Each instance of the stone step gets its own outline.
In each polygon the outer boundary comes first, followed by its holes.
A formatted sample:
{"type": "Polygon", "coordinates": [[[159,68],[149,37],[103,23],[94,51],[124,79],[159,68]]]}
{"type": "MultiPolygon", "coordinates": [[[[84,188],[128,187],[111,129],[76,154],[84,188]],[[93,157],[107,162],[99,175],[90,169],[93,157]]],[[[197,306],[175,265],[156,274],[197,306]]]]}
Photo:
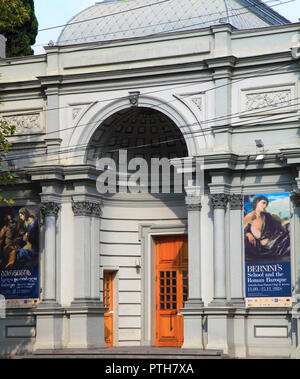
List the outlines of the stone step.
{"type": "Polygon", "coordinates": [[[168,348],[144,347],[125,347],[107,348],[85,349],[68,349],[46,350],[37,350],[30,355],[14,357],[19,359],[26,358],[35,359],[64,358],[95,358],[99,359],[103,358],[112,359],[168,359],[223,359],[228,357],[220,350],[192,349],[168,348]]]}

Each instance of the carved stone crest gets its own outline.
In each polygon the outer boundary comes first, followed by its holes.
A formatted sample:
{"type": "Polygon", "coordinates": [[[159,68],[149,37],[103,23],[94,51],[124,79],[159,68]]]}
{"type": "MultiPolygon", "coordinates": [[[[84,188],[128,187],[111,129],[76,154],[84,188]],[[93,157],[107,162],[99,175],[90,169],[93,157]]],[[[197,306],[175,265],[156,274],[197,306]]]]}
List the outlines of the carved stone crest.
{"type": "Polygon", "coordinates": [[[140,94],[139,90],[134,92],[129,92],[129,100],[131,105],[134,106],[138,106],[138,102],[140,94]]]}

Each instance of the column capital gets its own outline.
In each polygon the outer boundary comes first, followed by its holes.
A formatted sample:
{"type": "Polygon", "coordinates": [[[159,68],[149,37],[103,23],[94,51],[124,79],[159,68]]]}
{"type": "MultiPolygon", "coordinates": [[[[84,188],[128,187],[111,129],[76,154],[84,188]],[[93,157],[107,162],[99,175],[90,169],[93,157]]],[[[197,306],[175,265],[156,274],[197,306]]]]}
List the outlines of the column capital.
{"type": "Polygon", "coordinates": [[[59,211],[60,207],[60,206],[58,203],[54,202],[45,202],[41,204],[41,210],[42,214],[46,217],[48,216],[52,216],[56,217],[59,211]]]}
{"type": "Polygon", "coordinates": [[[300,190],[296,189],[298,190],[295,190],[291,191],[290,196],[290,198],[292,202],[294,207],[297,208],[295,207],[300,207],[300,190]]]}
{"type": "Polygon", "coordinates": [[[187,207],[188,211],[201,211],[202,207],[201,200],[202,199],[200,187],[194,186],[196,187],[186,187],[185,190],[186,192],[185,203],[187,207]]]}
{"type": "Polygon", "coordinates": [[[232,194],[228,196],[228,200],[230,204],[230,209],[233,210],[241,210],[243,207],[243,195],[239,194],[232,194]]]}
{"type": "Polygon", "coordinates": [[[89,216],[100,217],[101,215],[101,210],[102,204],[97,202],[85,201],[74,201],[73,199],[72,204],[72,209],[75,217],[76,216],[89,216]]]}
{"type": "Polygon", "coordinates": [[[209,198],[212,203],[214,209],[226,209],[227,205],[229,199],[227,194],[222,193],[218,193],[216,194],[211,194],[210,193],[209,198]]]}

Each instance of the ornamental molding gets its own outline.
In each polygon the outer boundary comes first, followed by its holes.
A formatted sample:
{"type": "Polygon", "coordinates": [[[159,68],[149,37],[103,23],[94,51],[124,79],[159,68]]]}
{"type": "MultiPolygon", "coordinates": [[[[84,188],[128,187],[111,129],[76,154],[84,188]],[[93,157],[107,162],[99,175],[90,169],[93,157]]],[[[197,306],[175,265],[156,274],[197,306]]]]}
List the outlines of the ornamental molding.
{"type": "Polygon", "coordinates": [[[41,212],[44,217],[51,217],[49,216],[57,217],[60,207],[58,203],[52,202],[48,202],[46,203],[42,203],[41,208],[41,212]]]}
{"type": "Polygon", "coordinates": [[[230,197],[226,194],[220,193],[218,194],[210,194],[209,197],[210,200],[214,209],[226,209],[229,198],[230,197]]]}
{"type": "Polygon", "coordinates": [[[0,119],[6,122],[10,125],[16,127],[15,135],[33,134],[37,133],[41,133],[44,131],[42,111],[36,111],[36,112],[12,114],[6,114],[8,115],[1,114],[0,119]]]}
{"type": "Polygon", "coordinates": [[[230,209],[233,210],[241,210],[243,207],[243,196],[240,194],[233,194],[228,196],[228,200],[230,204],[230,209]]]}
{"type": "Polygon", "coordinates": [[[203,98],[202,96],[200,97],[195,97],[191,98],[191,102],[194,103],[200,112],[203,110],[203,98]]]}
{"type": "Polygon", "coordinates": [[[245,109],[249,111],[255,110],[260,108],[275,107],[283,107],[291,105],[291,90],[285,90],[283,91],[264,92],[252,94],[247,94],[246,97],[245,109]]]}
{"type": "Polygon", "coordinates": [[[296,96],[295,83],[287,84],[275,87],[256,88],[250,89],[242,89],[240,99],[241,99],[240,110],[241,114],[240,117],[249,117],[249,115],[257,115],[258,112],[266,114],[273,114],[293,112],[297,111],[294,103],[293,105],[293,100],[296,96]]]}
{"type": "Polygon", "coordinates": [[[101,215],[102,204],[89,201],[72,201],[72,209],[75,217],[76,216],[83,216],[96,217],[100,217],[101,215]]]}

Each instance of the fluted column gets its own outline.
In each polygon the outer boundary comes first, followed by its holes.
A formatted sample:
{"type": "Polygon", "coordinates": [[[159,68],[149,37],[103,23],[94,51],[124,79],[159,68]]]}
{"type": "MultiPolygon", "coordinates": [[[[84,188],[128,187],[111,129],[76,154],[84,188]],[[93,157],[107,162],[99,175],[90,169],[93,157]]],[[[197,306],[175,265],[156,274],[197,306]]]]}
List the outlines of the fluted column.
{"type": "Polygon", "coordinates": [[[222,194],[211,194],[209,197],[211,201],[214,211],[214,297],[213,301],[211,305],[218,305],[221,303],[225,303],[227,299],[226,288],[226,251],[225,228],[225,211],[227,206],[228,200],[228,195],[220,193],[222,194]]]}
{"type": "Polygon", "coordinates": [[[43,302],[48,303],[56,303],[57,300],[56,295],[56,235],[56,218],[58,214],[60,208],[58,204],[54,202],[42,203],[41,210],[44,217],[45,233],[45,244],[44,265],[44,269],[43,298],[43,302]]]}
{"type": "Polygon", "coordinates": [[[243,249],[243,220],[242,216],[243,204],[243,196],[240,194],[233,194],[228,197],[230,208],[230,215],[229,222],[230,232],[229,253],[229,261],[230,283],[230,302],[233,304],[240,305],[244,304],[244,287],[243,282],[244,262],[243,258],[244,254],[243,249]]]}

